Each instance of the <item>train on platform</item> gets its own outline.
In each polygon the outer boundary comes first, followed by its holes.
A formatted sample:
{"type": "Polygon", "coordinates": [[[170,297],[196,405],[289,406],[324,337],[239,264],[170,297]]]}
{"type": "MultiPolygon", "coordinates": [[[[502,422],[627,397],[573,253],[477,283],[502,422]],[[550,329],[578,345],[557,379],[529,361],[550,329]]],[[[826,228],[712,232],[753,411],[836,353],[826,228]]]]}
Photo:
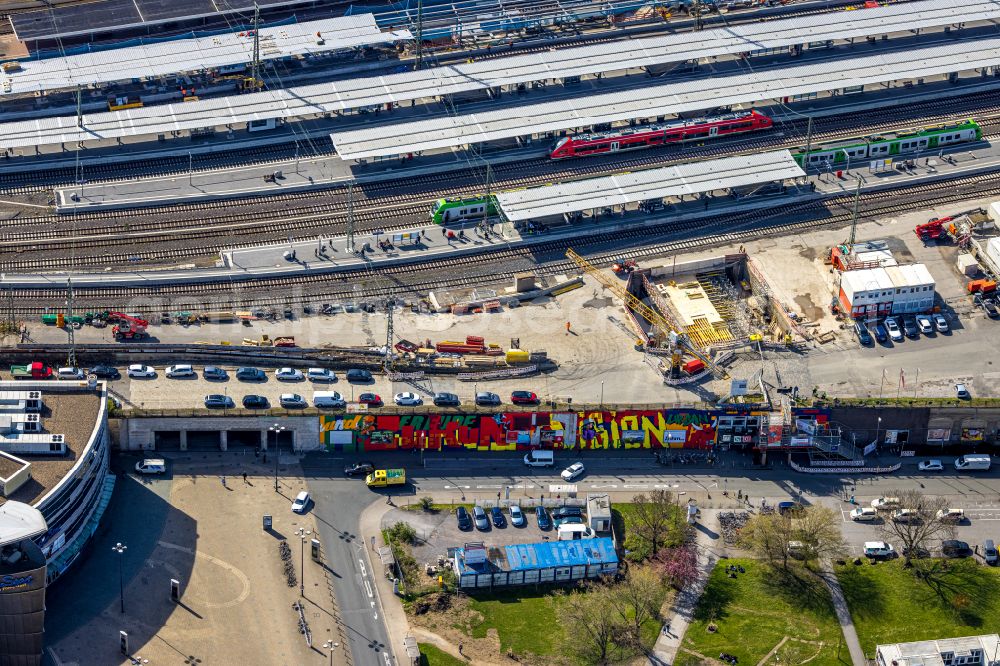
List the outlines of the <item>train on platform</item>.
{"type": "Polygon", "coordinates": [[[636,127],[624,128],[603,132],[572,135],[560,138],[550,150],[549,157],[554,160],[604,154],[645,148],[667,144],[697,141],[768,129],[774,125],[771,118],[754,110],[693,119],[689,119],[636,127]]]}
{"type": "Polygon", "coordinates": [[[498,209],[494,196],[484,196],[470,198],[448,199],[439,199],[432,205],[430,213],[431,220],[436,224],[446,225],[452,223],[475,219],[482,219],[485,213],[488,218],[498,215],[498,209]],[[488,205],[489,210],[485,211],[488,205]]]}
{"type": "Polygon", "coordinates": [[[800,166],[814,168],[849,166],[852,161],[861,160],[890,158],[965,143],[977,141],[982,138],[982,130],[978,123],[971,118],[966,120],[946,123],[898,132],[884,133],[861,138],[820,145],[810,149],[807,154],[804,146],[792,151],[793,157],[800,166]]]}

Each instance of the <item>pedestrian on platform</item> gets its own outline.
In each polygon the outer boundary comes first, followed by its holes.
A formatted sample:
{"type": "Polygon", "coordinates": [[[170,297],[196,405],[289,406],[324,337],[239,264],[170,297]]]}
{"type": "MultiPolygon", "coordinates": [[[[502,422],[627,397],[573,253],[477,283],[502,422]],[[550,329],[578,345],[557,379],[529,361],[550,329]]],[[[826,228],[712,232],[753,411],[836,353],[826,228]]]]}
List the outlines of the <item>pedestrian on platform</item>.
{"type": "Polygon", "coordinates": [[[565,325],[566,329],[566,333],[568,336],[571,331],[571,323],[567,321],[565,325]]]}
{"type": "Polygon", "coordinates": [[[248,476],[246,472],[243,472],[242,475],[244,484],[247,484],[248,482],[248,476]]]}
{"type": "Polygon", "coordinates": [[[223,487],[227,487],[226,484],[226,480],[225,476],[220,476],[220,480],[223,487]]]}

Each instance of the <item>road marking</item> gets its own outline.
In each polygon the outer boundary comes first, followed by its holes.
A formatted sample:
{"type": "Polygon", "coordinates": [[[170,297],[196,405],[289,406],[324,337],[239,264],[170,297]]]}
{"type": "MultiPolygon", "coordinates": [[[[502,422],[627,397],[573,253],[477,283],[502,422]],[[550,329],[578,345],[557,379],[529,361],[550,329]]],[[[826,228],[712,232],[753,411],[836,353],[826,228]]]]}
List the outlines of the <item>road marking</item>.
{"type": "Polygon", "coordinates": [[[455,489],[471,489],[471,486],[467,485],[462,486],[462,485],[453,486],[451,485],[446,485],[442,487],[446,490],[455,489]]]}
{"type": "MultiPolygon", "coordinates": [[[[167,549],[178,550],[206,560],[230,572],[241,582],[243,589],[238,597],[229,601],[220,603],[212,602],[196,597],[199,603],[212,608],[224,608],[236,606],[246,600],[250,593],[250,582],[248,578],[240,569],[225,561],[205,553],[182,546],[158,540],[158,546],[167,549]]],[[[189,588],[185,588],[185,597],[190,595],[189,588]]]]}
{"type": "Polygon", "coordinates": [[[610,484],[608,485],[596,485],[590,486],[594,489],[610,489],[617,488],[617,484],[610,484]]]}
{"type": "Polygon", "coordinates": [[[499,489],[503,487],[500,485],[477,485],[476,488],[479,489],[499,489]]]}

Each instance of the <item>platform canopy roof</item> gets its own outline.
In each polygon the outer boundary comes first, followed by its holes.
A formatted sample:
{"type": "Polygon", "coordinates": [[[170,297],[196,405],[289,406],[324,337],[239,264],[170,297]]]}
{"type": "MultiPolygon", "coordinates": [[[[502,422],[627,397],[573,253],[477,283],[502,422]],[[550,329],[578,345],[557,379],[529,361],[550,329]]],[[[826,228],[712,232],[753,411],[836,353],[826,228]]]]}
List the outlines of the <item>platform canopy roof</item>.
{"type": "Polygon", "coordinates": [[[672,196],[690,195],[724,189],[784,180],[804,176],[804,172],[794,160],[788,150],[770,152],[695,162],[595,178],[571,181],[538,187],[498,193],[496,197],[502,212],[510,221],[519,221],[633,203],[672,196]]]}
{"type": "Polygon", "coordinates": [[[0,546],[13,543],[42,534],[46,531],[47,527],[45,519],[39,510],[25,503],[13,501],[7,501],[0,508],[0,546]]]}
{"type": "MultiPolygon", "coordinates": [[[[15,14],[9,18],[18,40],[44,40],[155,25],[222,15],[237,12],[248,12],[252,15],[254,8],[254,0],[98,0],[94,2],[82,2],[15,14]]],[[[261,10],[299,4],[306,4],[308,0],[256,0],[261,10]]]]}
{"type": "Polygon", "coordinates": [[[916,79],[1000,65],[1000,38],[986,38],[880,54],[828,59],[794,66],[759,69],[753,73],[714,77],[704,77],[678,82],[627,88],[554,101],[509,105],[494,110],[437,117],[403,123],[374,123],[333,133],[331,137],[341,159],[375,158],[562,131],[599,124],[700,111],[722,106],[735,106],[866,85],[916,79]]]}
{"type": "MultiPolygon", "coordinates": [[[[0,73],[0,94],[19,94],[104,84],[143,78],[157,78],[170,75],[248,63],[253,59],[253,38],[245,32],[233,32],[214,36],[166,41],[130,47],[46,59],[22,61],[20,71],[0,73]]],[[[358,15],[260,29],[260,56],[262,60],[314,55],[358,47],[413,39],[406,29],[382,33],[371,14],[358,15]]]]}
{"type": "MultiPolygon", "coordinates": [[[[701,31],[696,37],[688,33],[562,49],[545,54],[533,54],[382,76],[359,78],[172,105],[85,114],[82,128],[77,128],[76,116],[64,116],[0,125],[0,147],[29,146],[157,134],[272,118],[297,118],[455,92],[481,89],[502,85],[671,62],[719,53],[740,53],[760,48],[819,40],[822,34],[846,36],[876,35],[889,31],[889,22],[898,29],[948,25],[955,21],[959,0],[930,0],[848,12],[837,12],[701,31]],[[823,20],[808,30],[803,23],[808,19],[823,20]],[[768,41],[768,35],[783,35],[778,42],[768,41]],[[763,34],[759,25],[768,27],[763,34]]],[[[975,0],[961,12],[964,21],[997,16],[1000,0],[975,0]]],[[[571,115],[574,102],[558,103],[571,115]]]]}

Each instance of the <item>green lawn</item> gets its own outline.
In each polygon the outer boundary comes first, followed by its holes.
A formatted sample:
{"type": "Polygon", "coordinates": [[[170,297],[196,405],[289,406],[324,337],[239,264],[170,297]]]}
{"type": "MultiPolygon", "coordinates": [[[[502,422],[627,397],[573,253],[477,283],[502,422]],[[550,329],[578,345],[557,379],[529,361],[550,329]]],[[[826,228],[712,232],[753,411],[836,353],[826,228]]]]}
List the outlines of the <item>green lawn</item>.
{"type": "Polygon", "coordinates": [[[553,630],[557,629],[557,599],[544,592],[538,593],[528,589],[520,589],[509,593],[497,593],[489,595],[478,595],[470,597],[470,607],[481,614],[483,619],[480,623],[469,628],[472,638],[485,638],[489,629],[495,629],[499,636],[502,655],[509,647],[516,654],[533,653],[537,655],[557,654],[560,648],[559,641],[553,639],[553,630]]]}
{"type": "Polygon", "coordinates": [[[695,620],[687,631],[682,648],[675,662],[676,666],[694,666],[704,661],[684,649],[715,659],[722,651],[738,656],[740,664],[757,664],[784,639],[784,644],[765,664],[809,664],[813,666],[832,666],[851,663],[847,646],[838,647],[842,635],[825,584],[808,571],[797,565],[786,573],[752,560],[722,560],[712,573],[695,613],[695,620]],[[743,565],[747,572],[734,579],[728,577],[724,567],[730,564],[743,565]],[[707,631],[710,623],[717,625],[717,632],[707,631]]]}
{"type": "Polygon", "coordinates": [[[971,558],[962,560],[946,560],[936,559],[919,561],[914,569],[903,568],[901,560],[874,565],[865,564],[858,566],[851,564],[838,568],[837,574],[849,605],[864,651],[872,655],[877,644],[915,641],[936,638],[995,633],[1000,629],[1000,571],[991,567],[981,566],[971,558]]]}
{"type": "Polygon", "coordinates": [[[443,651],[432,644],[417,643],[421,654],[421,666],[464,666],[468,663],[461,660],[443,651]]]}

